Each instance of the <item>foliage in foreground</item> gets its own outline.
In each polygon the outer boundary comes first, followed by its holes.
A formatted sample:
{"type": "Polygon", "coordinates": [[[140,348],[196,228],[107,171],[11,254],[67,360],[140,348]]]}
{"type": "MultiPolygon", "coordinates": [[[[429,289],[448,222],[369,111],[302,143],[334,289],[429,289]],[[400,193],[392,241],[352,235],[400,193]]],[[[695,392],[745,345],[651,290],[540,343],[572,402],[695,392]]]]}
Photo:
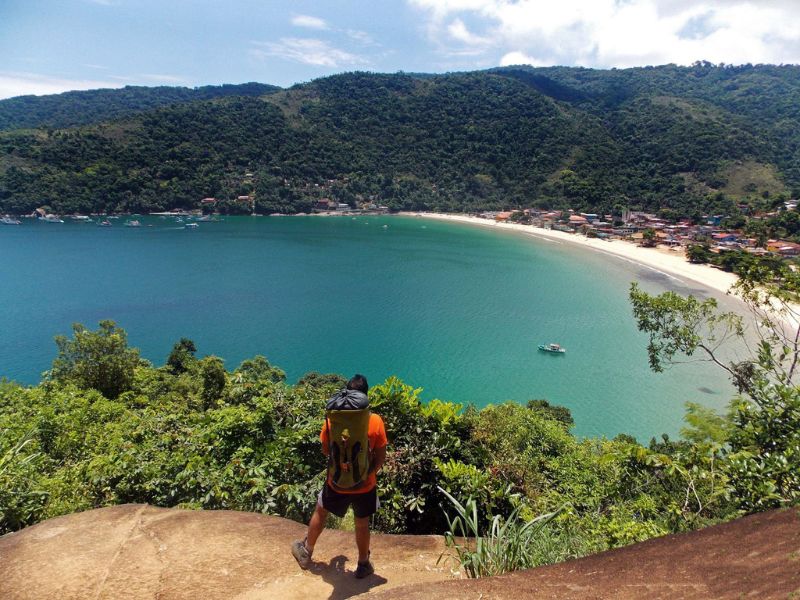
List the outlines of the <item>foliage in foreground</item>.
{"type": "MultiPolygon", "coordinates": [[[[72,339],[59,339],[54,368],[39,386],[25,387],[9,382],[0,383],[0,531],[11,531],[60,514],[128,502],[147,502],[155,505],[256,511],[307,520],[325,472],[318,439],[326,398],[344,382],[340,376],[310,373],[293,386],[286,383],[285,374],[262,357],[247,360],[230,372],[218,357],[198,358],[192,340],[180,339],[163,367],[152,367],[127,346],[124,331],[105,321],[96,332],[76,325],[72,339]]],[[[685,501],[688,472],[703,460],[682,444],[662,443],[647,449],[626,436],[616,440],[576,438],[568,431],[573,421],[567,410],[534,400],[528,406],[506,403],[477,410],[435,400],[423,404],[419,391],[392,377],[369,391],[373,408],[385,419],[391,445],[379,485],[383,508],[375,518],[374,527],[385,532],[427,533],[447,531],[449,521],[441,508],[446,498],[438,488],[475,502],[479,521],[490,523],[495,515],[513,515],[526,520],[569,503],[569,508],[550,533],[557,538],[567,526],[582,552],[625,544],[672,531],[688,529],[725,517],[734,508],[712,494],[707,482],[695,483],[701,501],[685,501]]]]}
{"type": "Polygon", "coordinates": [[[800,502],[800,387],[797,383],[800,357],[800,275],[791,266],[773,261],[753,258],[741,267],[739,280],[732,290],[749,308],[754,318],[751,330],[747,332],[742,317],[732,313],[720,313],[714,299],[700,301],[692,297],[684,298],[670,292],[653,297],[632,284],[630,297],[639,329],[649,334],[648,352],[652,369],[658,371],[678,357],[689,358],[699,355],[726,372],[739,392],[725,420],[707,418],[706,431],[717,430],[708,448],[728,482],[728,491],[742,510],[751,512],[800,502]],[[725,358],[723,343],[728,347],[737,345],[747,359],[734,361],[725,358]]]}
{"type": "MultiPolygon", "coordinates": [[[[453,519],[448,518],[449,529],[445,534],[446,546],[454,551],[457,562],[469,577],[475,578],[495,575],[565,559],[563,555],[552,556],[548,552],[553,548],[542,535],[544,527],[558,515],[564,508],[529,519],[521,517],[521,506],[517,506],[505,519],[500,515],[493,516],[485,532],[474,498],[469,498],[464,506],[451,495],[440,488],[457,512],[453,519]]],[[[567,547],[563,543],[559,549],[563,552],[567,547]]],[[[447,556],[443,552],[439,561],[447,556]]]]}

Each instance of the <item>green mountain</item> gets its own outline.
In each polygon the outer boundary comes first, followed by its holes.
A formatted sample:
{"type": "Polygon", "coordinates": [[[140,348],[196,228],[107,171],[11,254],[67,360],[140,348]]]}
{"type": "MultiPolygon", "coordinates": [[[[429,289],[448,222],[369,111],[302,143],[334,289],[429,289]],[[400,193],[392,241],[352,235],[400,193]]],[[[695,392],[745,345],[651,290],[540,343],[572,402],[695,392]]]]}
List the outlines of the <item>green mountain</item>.
{"type": "Polygon", "coordinates": [[[41,127],[60,128],[80,126],[115,119],[169,105],[232,96],[260,96],[279,90],[280,87],[257,83],[248,83],[236,85],[206,86],[194,88],[160,86],[155,87],[127,86],[121,89],[104,89],[68,92],[56,95],[34,96],[21,96],[0,101],[0,131],[41,127]]]}
{"type": "MultiPolygon", "coordinates": [[[[82,127],[21,129],[0,133],[0,212],[24,213],[44,204],[59,212],[100,210],[143,211],[175,207],[197,207],[203,197],[217,197],[225,210],[236,211],[235,197],[251,194],[260,213],[308,211],[320,197],[351,203],[368,199],[398,209],[465,210],[522,206],[564,206],[605,212],[620,206],[687,214],[730,208],[737,201],[763,202],[800,192],[800,66],[718,66],[702,62],[690,67],[667,66],[605,71],[576,68],[511,67],[473,73],[429,75],[351,73],[324,78],[284,90],[259,92],[254,83],[237,95],[235,87],[210,99],[191,99],[148,110],[144,103],[117,99],[123,116],[104,115],[94,91],[46,97],[49,108],[28,122],[33,125],[52,123],[58,113],[74,114],[84,96],[88,106],[82,127]]],[[[103,90],[110,98],[127,90],[103,90]]],[[[0,116],[7,107],[14,99],[0,102],[0,116]]]]}

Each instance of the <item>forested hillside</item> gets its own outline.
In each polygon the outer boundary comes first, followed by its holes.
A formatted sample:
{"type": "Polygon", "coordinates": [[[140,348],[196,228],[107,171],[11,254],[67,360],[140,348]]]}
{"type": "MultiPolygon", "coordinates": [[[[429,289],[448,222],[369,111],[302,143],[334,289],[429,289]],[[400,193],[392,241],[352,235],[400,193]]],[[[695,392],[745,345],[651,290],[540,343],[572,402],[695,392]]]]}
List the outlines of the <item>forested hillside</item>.
{"type": "Polygon", "coordinates": [[[220,199],[224,210],[236,210],[235,197],[250,194],[259,213],[308,211],[322,197],[352,204],[369,200],[398,209],[465,210],[537,205],[609,211],[622,206],[690,215],[725,210],[736,202],[800,196],[800,66],[715,66],[703,63],[688,67],[669,66],[605,71],[574,68],[511,67],[481,72],[430,76],[353,73],[329,77],[277,91],[251,84],[218,88],[213,99],[203,101],[200,88],[176,103],[162,87],[161,107],[150,109],[141,97],[125,99],[132,89],[74,93],[26,100],[42,102],[38,111],[19,111],[20,98],[0,102],[0,124],[5,114],[6,126],[49,125],[0,133],[0,212],[25,213],[44,204],[56,212],[133,211],[198,206],[204,196],[220,199]],[[83,121],[76,116],[83,97],[88,102],[83,121]],[[80,127],[52,129],[80,122],[80,127]]]}
{"type": "Polygon", "coordinates": [[[0,130],[7,130],[42,127],[61,128],[91,124],[169,105],[232,96],[260,96],[279,90],[276,86],[257,83],[248,83],[236,85],[206,86],[194,88],[160,86],[155,87],[127,86],[121,89],[102,89],[41,96],[22,96],[0,101],[0,130]]]}

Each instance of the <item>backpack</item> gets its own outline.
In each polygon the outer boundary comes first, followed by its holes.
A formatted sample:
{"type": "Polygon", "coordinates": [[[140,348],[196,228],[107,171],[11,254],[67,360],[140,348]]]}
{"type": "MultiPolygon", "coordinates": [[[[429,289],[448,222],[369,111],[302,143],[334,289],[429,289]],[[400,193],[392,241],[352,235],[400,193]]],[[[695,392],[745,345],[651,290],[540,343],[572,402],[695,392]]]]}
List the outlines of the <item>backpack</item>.
{"type": "Polygon", "coordinates": [[[360,487],[366,480],[369,469],[369,443],[368,436],[370,416],[369,408],[355,410],[326,410],[326,423],[328,442],[328,480],[333,490],[349,490],[360,487]]]}

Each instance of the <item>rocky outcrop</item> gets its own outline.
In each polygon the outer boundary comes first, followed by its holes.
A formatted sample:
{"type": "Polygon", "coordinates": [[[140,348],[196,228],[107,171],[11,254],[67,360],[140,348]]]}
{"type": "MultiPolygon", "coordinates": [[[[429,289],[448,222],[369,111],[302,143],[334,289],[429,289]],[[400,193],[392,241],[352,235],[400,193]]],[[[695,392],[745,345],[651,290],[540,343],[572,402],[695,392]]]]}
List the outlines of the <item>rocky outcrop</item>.
{"type": "Polygon", "coordinates": [[[374,598],[418,599],[469,598],[557,598],[562,599],[627,598],[800,598],[800,516],[796,510],[773,511],[692,533],[664,537],[565,563],[479,580],[452,580],[451,574],[436,562],[444,548],[441,537],[374,535],[372,546],[376,574],[362,581],[353,578],[355,549],[352,533],[326,530],[315,551],[315,565],[310,571],[301,571],[289,553],[290,541],[303,537],[305,528],[298,523],[270,516],[229,511],[190,511],[126,504],[57,518],[0,538],[0,598],[7,599],[207,599],[341,599],[367,593],[374,598]]]}
{"type": "Polygon", "coordinates": [[[795,510],[782,510],[745,517],[732,522],[690,533],[666,536],[577,560],[486,579],[457,581],[423,586],[411,586],[378,594],[375,598],[411,600],[479,598],[483,600],[506,598],[577,600],[614,599],[647,600],[665,599],[781,599],[800,598],[800,514],[795,510]]]}
{"type": "Polygon", "coordinates": [[[0,596],[3,600],[90,599],[229,600],[347,598],[377,588],[440,581],[450,576],[435,564],[444,546],[440,536],[374,536],[372,551],[379,572],[365,580],[356,580],[352,574],[357,556],[352,532],[325,531],[314,552],[315,566],[308,571],[301,571],[289,551],[291,541],[305,536],[305,527],[290,520],[256,514],[231,511],[193,511],[157,508],[145,505],[123,505],[59,517],[0,538],[0,596]]]}

